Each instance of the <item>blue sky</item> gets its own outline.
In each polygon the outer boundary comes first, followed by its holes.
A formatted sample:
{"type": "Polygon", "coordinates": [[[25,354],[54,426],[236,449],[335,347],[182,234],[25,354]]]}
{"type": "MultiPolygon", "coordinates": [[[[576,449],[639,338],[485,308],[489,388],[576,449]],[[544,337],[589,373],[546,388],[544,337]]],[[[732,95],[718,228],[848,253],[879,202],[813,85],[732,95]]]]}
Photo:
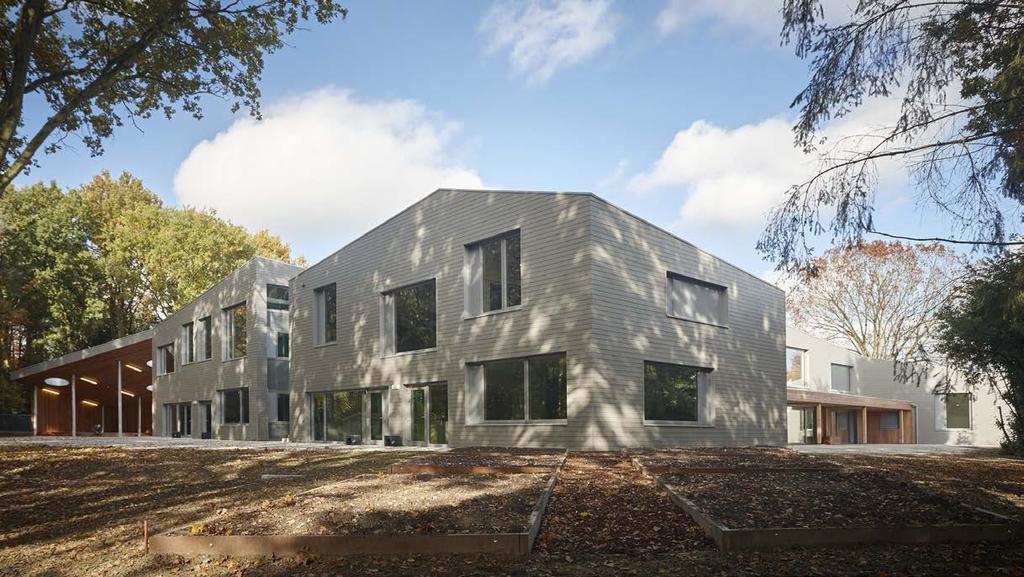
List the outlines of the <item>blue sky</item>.
{"type": "MultiPolygon", "coordinates": [[[[154,118],[116,132],[100,158],[90,158],[83,147],[40,158],[41,166],[19,181],[54,180],[69,187],[86,181],[101,170],[133,172],[168,203],[210,206],[228,219],[252,229],[266,227],[280,235],[313,263],[404,207],[441,186],[592,191],[754,273],[765,274],[773,267],[759,258],[753,249],[767,210],[788,186],[807,174],[807,161],[792,149],[790,101],[806,81],[807,65],[778,43],[778,3],[767,0],[538,1],[517,3],[497,2],[351,0],[349,19],[294,34],[287,47],[269,58],[262,81],[264,119],[261,123],[230,113],[226,104],[207,100],[205,118],[154,118]]],[[[900,172],[883,170],[878,221],[907,233],[930,232],[908,199],[900,172]]],[[[867,125],[890,110],[886,103],[870,103],[862,112],[835,124],[836,131],[867,125]]]]}

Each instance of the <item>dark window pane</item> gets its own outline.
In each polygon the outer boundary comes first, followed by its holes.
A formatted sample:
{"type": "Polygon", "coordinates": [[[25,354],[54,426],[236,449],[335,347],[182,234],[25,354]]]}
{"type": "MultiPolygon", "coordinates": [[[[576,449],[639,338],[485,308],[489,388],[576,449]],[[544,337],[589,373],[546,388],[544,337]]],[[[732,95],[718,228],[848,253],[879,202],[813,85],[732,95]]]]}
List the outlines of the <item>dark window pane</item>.
{"type": "Polygon", "coordinates": [[[325,441],[325,394],[314,394],[312,406],[313,414],[313,438],[317,441],[325,441]]]}
{"type": "Polygon", "coordinates": [[[485,420],[521,420],[525,419],[524,408],[524,362],[520,360],[490,362],[484,365],[485,391],[485,420]]]}
{"type": "Polygon", "coordinates": [[[381,440],[383,437],[383,426],[382,393],[370,393],[370,414],[371,436],[371,440],[381,440]]]}
{"type": "Polygon", "coordinates": [[[336,291],[336,285],[332,284],[322,289],[324,292],[324,319],[325,323],[324,330],[324,342],[335,342],[337,339],[337,314],[336,291]]]}
{"type": "Polygon", "coordinates": [[[436,321],[435,280],[429,281],[394,291],[396,351],[401,352],[432,348],[436,346],[436,321]]]}
{"type": "Polygon", "coordinates": [[[416,389],[412,391],[412,413],[413,417],[412,428],[412,441],[425,441],[425,420],[426,402],[425,391],[422,389],[416,389]]]}
{"type": "Polygon", "coordinates": [[[483,242],[480,246],[482,264],[483,310],[488,311],[500,310],[502,306],[502,244],[500,238],[483,242]]]}
{"type": "Polygon", "coordinates": [[[202,334],[204,335],[203,342],[204,347],[203,356],[204,360],[212,358],[212,323],[210,317],[206,317],[200,320],[202,334]]]}
{"type": "Polygon", "coordinates": [[[446,444],[446,426],[448,419],[448,403],[447,386],[435,386],[429,387],[430,402],[429,429],[430,438],[429,442],[433,444],[446,444]]]}
{"type": "Polygon", "coordinates": [[[194,323],[188,323],[184,325],[183,335],[184,361],[186,363],[191,363],[195,361],[195,340],[194,323]]]}
{"type": "Polygon", "coordinates": [[[290,421],[289,399],[289,395],[285,394],[279,394],[277,397],[277,421],[290,421]]]}
{"type": "Polygon", "coordinates": [[[554,419],[566,419],[566,355],[558,354],[529,358],[529,419],[533,420],[554,419]]]}
{"type": "Polygon", "coordinates": [[[279,357],[286,358],[290,356],[290,338],[288,333],[277,333],[277,347],[276,356],[279,357]]]}
{"type": "Polygon", "coordinates": [[[244,303],[228,309],[229,335],[229,352],[230,358],[240,358],[246,356],[247,352],[247,308],[244,303]]]}
{"type": "Polygon", "coordinates": [[[173,345],[167,345],[160,347],[159,352],[162,356],[162,368],[164,374],[170,374],[175,372],[175,362],[174,349],[173,345]]]}
{"type": "Polygon", "coordinates": [[[356,391],[345,391],[331,394],[327,407],[327,441],[344,441],[346,436],[353,435],[362,435],[362,392],[356,391]]]}
{"type": "Polygon", "coordinates": [[[506,237],[506,270],[507,292],[507,307],[517,306],[521,304],[521,282],[520,259],[520,236],[518,231],[506,237]]]}
{"type": "Polygon", "coordinates": [[[267,285],[267,308],[270,310],[288,310],[289,306],[289,296],[288,287],[276,285],[267,285]]]}
{"type": "Polygon", "coordinates": [[[653,421],[677,421],[694,422],[698,421],[698,368],[650,362],[645,362],[644,387],[645,419],[653,421]]]}
{"type": "Polygon", "coordinates": [[[950,429],[970,429],[970,393],[950,393],[946,395],[946,427],[950,429]]]}
{"type": "Polygon", "coordinates": [[[241,414],[240,399],[237,391],[226,391],[222,393],[224,417],[223,416],[224,423],[239,423],[241,419],[241,414]]]}

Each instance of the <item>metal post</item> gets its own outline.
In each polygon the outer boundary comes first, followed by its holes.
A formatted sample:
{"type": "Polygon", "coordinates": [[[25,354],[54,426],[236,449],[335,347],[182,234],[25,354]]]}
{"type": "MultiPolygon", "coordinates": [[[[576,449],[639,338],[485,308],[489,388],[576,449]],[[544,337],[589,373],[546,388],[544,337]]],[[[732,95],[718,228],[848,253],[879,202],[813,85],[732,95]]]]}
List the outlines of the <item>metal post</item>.
{"type": "Polygon", "coordinates": [[[142,436],[141,423],[142,416],[141,401],[141,393],[137,399],[138,406],[137,423],[137,436],[140,437],[142,436]]]}
{"type": "Polygon", "coordinates": [[[71,386],[71,417],[72,429],[71,434],[73,437],[77,436],[77,411],[76,388],[76,375],[72,373],[71,386]]]}
{"type": "Polygon", "coordinates": [[[117,403],[118,425],[118,435],[119,437],[123,436],[123,423],[122,380],[122,362],[119,360],[117,364],[117,403]]]}
{"type": "Polygon", "coordinates": [[[33,386],[32,409],[32,424],[33,436],[38,435],[38,392],[39,386],[33,386]]]}

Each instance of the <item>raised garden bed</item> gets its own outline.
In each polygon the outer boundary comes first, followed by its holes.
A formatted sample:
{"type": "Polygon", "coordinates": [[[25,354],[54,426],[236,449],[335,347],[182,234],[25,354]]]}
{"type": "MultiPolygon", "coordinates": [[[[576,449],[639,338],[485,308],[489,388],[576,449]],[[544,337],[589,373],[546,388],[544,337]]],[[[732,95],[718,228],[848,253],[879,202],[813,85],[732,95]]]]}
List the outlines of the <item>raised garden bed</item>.
{"type": "Polygon", "coordinates": [[[750,470],[769,471],[822,471],[839,469],[838,465],[818,456],[804,454],[782,448],[768,448],[743,447],[739,448],[708,448],[643,451],[635,453],[634,458],[654,474],[678,472],[726,472],[750,470]]]}
{"type": "Polygon", "coordinates": [[[551,469],[548,475],[452,476],[426,475],[365,475],[327,485],[293,496],[288,496],[238,510],[222,510],[210,518],[150,539],[151,553],[243,555],[287,555],[305,553],[325,555],[443,553],[487,553],[526,555],[532,548],[556,476],[551,469]]]}
{"type": "Polygon", "coordinates": [[[521,473],[530,474],[549,473],[561,464],[565,457],[565,452],[539,449],[460,449],[428,455],[400,463],[393,464],[389,471],[394,474],[450,474],[487,475],[521,473]]]}

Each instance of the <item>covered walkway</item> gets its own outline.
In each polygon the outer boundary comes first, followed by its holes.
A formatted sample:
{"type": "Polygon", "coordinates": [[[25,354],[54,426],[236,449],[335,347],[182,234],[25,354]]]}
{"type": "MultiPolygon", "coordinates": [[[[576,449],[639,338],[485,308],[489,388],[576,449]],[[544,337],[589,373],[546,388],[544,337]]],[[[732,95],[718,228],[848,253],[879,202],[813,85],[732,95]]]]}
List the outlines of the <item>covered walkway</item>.
{"type": "Polygon", "coordinates": [[[152,374],[150,364],[152,352],[152,331],[148,330],[13,371],[10,377],[31,388],[32,401],[33,435],[150,435],[152,427],[152,374]]]}
{"type": "Polygon", "coordinates": [[[903,444],[916,442],[914,422],[915,406],[907,400],[887,399],[842,393],[835,393],[789,388],[787,394],[788,441],[791,445],[802,444],[903,444]]]}

